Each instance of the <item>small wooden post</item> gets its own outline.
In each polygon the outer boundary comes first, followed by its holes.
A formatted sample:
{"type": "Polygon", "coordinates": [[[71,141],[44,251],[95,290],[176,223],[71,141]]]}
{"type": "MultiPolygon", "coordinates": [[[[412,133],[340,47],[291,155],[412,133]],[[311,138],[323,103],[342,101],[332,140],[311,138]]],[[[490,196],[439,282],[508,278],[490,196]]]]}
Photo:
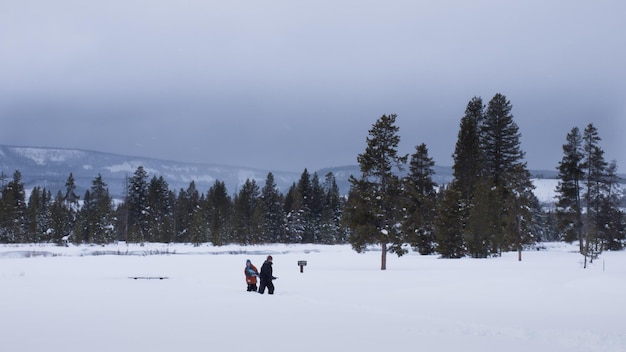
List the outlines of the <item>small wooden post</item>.
{"type": "Polygon", "coordinates": [[[303,267],[307,265],[307,261],[303,260],[299,260],[301,261],[298,261],[298,264],[300,268],[300,272],[303,273],[303,267]]]}

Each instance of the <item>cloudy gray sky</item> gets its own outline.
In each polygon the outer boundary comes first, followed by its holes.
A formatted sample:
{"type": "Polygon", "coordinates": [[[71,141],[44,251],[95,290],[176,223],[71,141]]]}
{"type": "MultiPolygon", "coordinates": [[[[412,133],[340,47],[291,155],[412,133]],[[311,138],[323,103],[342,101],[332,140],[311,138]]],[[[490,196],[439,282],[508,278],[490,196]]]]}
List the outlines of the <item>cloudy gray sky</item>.
{"type": "Polygon", "coordinates": [[[617,160],[620,173],[626,169],[626,1],[500,1],[416,1],[318,0],[278,1],[142,0],[74,1],[22,0],[0,2],[0,144],[75,148],[193,162],[212,163],[290,171],[356,164],[356,156],[364,151],[369,128],[383,114],[397,113],[402,153],[412,153],[416,145],[425,143],[436,164],[449,167],[462,115],[469,100],[477,95],[487,102],[498,92],[510,99],[530,169],[554,169],[562,157],[562,145],[570,128],[594,123],[598,128],[607,160],[617,160]]]}

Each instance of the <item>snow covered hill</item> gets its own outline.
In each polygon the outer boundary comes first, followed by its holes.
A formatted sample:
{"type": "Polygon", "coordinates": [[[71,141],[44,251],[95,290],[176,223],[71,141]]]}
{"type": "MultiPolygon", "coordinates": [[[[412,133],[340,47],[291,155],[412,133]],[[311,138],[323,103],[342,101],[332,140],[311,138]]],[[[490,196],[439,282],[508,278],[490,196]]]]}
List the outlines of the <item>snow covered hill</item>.
{"type": "MultiPolygon", "coordinates": [[[[262,170],[243,167],[182,162],[74,149],[30,147],[0,145],[0,171],[5,174],[5,182],[11,179],[15,170],[20,170],[26,190],[36,186],[45,187],[54,193],[65,188],[65,183],[70,173],[74,176],[77,187],[78,194],[82,196],[86,190],[90,188],[95,177],[100,173],[108,186],[111,194],[115,198],[122,198],[126,178],[131,177],[139,166],[143,166],[150,176],[163,176],[168,183],[170,189],[177,192],[181,189],[187,189],[191,181],[195,181],[196,187],[200,192],[205,192],[218,180],[224,182],[230,194],[236,193],[247,179],[254,180],[262,188],[269,172],[273,173],[277,187],[285,194],[290,186],[299,180],[303,170],[299,172],[293,172],[274,170],[262,170]]],[[[535,193],[542,203],[552,203],[554,199],[554,190],[557,184],[556,171],[537,170],[531,172],[534,177],[533,181],[536,187],[535,193]]],[[[360,175],[358,164],[340,167],[326,168],[319,170],[308,170],[310,174],[317,173],[322,182],[327,173],[332,172],[342,194],[347,194],[350,185],[348,180],[350,175],[360,175]]],[[[449,183],[452,179],[452,167],[435,166],[434,181],[440,185],[449,183]]]]}
{"type": "MultiPolygon", "coordinates": [[[[64,190],[66,181],[71,172],[74,176],[79,195],[83,195],[85,190],[89,189],[95,177],[100,174],[110,190],[111,195],[118,198],[122,196],[126,177],[132,177],[138,166],[143,166],[149,176],[163,176],[168,183],[170,189],[177,192],[181,189],[187,189],[191,181],[195,181],[196,187],[200,192],[205,192],[218,180],[225,183],[229,192],[235,193],[247,179],[255,180],[260,187],[264,185],[269,171],[250,168],[208,164],[199,164],[162,160],[150,158],[120,155],[91,151],[70,149],[22,147],[1,145],[0,150],[0,169],[10,181],[16,169],[22,173],[22,181],[27,189],[37,186],[44,187],[53,191],[64,190]]],[[[300,173],[277,171],[272,171],[277,185],[281,190],[285,190],[299,177],[300,173]]]]}

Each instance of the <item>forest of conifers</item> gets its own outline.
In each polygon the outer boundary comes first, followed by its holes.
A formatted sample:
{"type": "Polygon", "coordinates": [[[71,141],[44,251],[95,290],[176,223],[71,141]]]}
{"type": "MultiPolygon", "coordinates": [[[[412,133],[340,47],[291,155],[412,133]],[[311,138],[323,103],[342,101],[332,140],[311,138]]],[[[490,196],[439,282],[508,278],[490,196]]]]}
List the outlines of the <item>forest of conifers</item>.
{"type": "Polygon", "coordinates": [[[69,173],[64,190],[54,194],[45,188],[34,187],[27,198],[20,172],[16,170],[11,178],[3,177],[0,201],[0,243],[104,244],[116,241],[141,242],[236,244],[289,243],[350,243],[358,252],[373,244],[383,245],[384,252],[393,252],[400,255],[411,249],[423,254],[438,254],[445,258],[494,256],[506,251],[521,249],[538,241],[578,241],[582,253],[592,257],[603,250],[620,250],[626,243],[625,216],[620,204],[623,191],[616,175],[617,165],[605,161],[597,129],[591,123],[583,129],[572,127],[563,144],[563,158],[559,164],[556,209],[544,211],[535,196],[519,140],[520,134],[511,114],[511,105],[504,95],[496,94],[485,107],[481,98],[471,98],[461,121],[454,153],[453,182],[438,186],[432,179],[434,163],[425,144],[417,145],[412,155],[398,155],[397,147],[400,139],[393,115],[384,115],[375,122],[367,137],[367,149],[356,157],[362,174],[350,178],[351,187],[348,197],[341,197],[333,173],[320,176],[305,170],[285,195],[278,191],[272,173],[268,173],[264,185],[248,179],[236,194],[230,195],[224,183],[218,180],[206,192],[197,189],[193,180],[186,189],[171,190],[163,177],[149,176],[141,165],[127,180],[123,199],[116,201],[110,196],[106,183],[99,174],[93,180],[91,188],[81,195],[77,195],[73,175],[69,173]]]}

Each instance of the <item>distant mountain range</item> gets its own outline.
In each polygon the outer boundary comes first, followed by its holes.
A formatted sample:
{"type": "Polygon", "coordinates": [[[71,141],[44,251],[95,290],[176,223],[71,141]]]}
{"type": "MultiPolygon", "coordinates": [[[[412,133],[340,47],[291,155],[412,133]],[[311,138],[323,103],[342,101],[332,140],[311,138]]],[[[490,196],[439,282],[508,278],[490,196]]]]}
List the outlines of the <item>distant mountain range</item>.
{"type": "MultiPolygon", "coordinates": [[[[59,190],[64,190],[68,175],[72,173],[77,186],[77,193],[82,197],[86,190],[90,188],[95,177],[100,173],[113,198],[122,198],[126,177],[132,177],[138,166],[143,166],[149,176],[163,176],[168,183],[170,190],[177,192],[181,189],[187,189],[191,181],[195,181],[196,187],[201,193],[206,193],[216,180],[224,182],[230,195],[235,195],[247,179],[255,180],[260,189],[264,186],[268,173],[272,172],[279,190],[285,194],[293,183],[298,182],[303,171],[297,172],[290,172],[219,165],[181,162],[74,149],[11,146],[0,145],[0,170],[10,180],[16,170],[20,170],[26,190],[37,186],[44,187],[55,194],[59,190]]],[[[348,180],[350,175],[358,176],[360,172],[358,164],[349,166],[326,168],[318,170],[307,170],[311,175],[316,172],[323,183],[326,173],[333,172],[342,195],[348,193],[350,185],[348,180]]],[[[452,181],[452,167],[435,166],[434,181],[441,185],[452,181]]],[[[531,171],[534,177],[552,179],[556,177],[556,171],[543,171],[531,171]]]]}

